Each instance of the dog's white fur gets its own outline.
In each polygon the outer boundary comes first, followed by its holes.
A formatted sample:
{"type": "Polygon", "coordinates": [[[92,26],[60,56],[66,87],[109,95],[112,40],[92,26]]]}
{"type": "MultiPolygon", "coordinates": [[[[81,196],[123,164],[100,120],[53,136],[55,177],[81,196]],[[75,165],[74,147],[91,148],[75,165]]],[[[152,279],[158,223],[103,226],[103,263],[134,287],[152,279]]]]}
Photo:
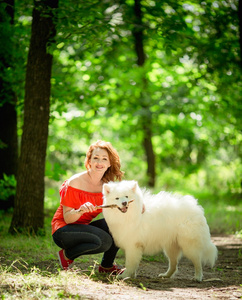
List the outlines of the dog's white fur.
{"type": "Polygon", "coordinates": [[[122,211],[118,209],[104,209],[103,214],[109,227],[111,233],[117,246],[125,251],[125,265],[126,269],[120,277],[123,278],[135,276],[141,259],[143,254],[148,255],[155,255],[163,250],[169,261],[169,267],[166,273],[158,275],[164,277],[170,277],[175,274],[179,260],[182,254],[193,262],[195,270],[195,279],[201,282],[203,277],[202,264],[208,264],[212,267],[216,261],[217,255],[217,248],[211,241],[209,228],[204,213],[203,209],[192,196],[179,196],[165,192],[161,192],[156,195],[152,195],[148,191],[140,189],[136,181],[122,181],[117,183],[111,182],[104,184],[103,188],[104,202],[105,205],[115,204],[119,206],[122,211]],[[143,213],[143,203],[145,207],[145,211],[143,213]],[[130,200],[134,200],[132,203],[128,204],[130,200]]]}

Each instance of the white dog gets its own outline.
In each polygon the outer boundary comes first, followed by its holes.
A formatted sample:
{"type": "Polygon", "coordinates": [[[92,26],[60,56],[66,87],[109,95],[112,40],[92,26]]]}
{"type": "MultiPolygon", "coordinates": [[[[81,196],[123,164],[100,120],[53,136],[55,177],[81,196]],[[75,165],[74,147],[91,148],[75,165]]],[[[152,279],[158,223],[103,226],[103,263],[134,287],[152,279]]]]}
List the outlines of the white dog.
{"type": "Polygon", "coordinates": [[[104,209],[103,214],[107,222],[108,226],[117,246],[125,251],[125,271],[119,276],[122,278],[136,276],[136,272],[143,254],[148,255],[155,255],[163,250],[169,261],[169,267],[166,273],[158,275],[164,277],[170,277],[175,274],[179,260],[182,254],[193,262],[195,270],[195,279],[201,282],[203,277],[202,264],[208,264],[212,267],[216,261],[217,255],[217,248],[211,241],[209,228],[206,221],[202,207],[197,204],[197,200],[190,196],[176,196],[166,192],[161,192],[156,195],[152,195],[147,191],[141,191],[136,181],[122,181],[117,183],[111,182],[103,185],[104,205],[118,206],[118,209],[104,209]]]}

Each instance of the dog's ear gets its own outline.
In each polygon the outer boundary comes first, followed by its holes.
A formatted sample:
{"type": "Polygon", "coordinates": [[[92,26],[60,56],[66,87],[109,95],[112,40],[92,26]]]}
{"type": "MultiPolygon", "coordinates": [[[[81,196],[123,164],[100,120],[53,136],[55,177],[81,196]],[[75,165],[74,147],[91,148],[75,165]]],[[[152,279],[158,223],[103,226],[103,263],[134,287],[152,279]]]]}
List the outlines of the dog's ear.
{"type": "Polygon", "coordinates": [[[132,189],[133,193],[134,191],[135,193],[138,186],[138,183],[135,181],[133,181],[133,185],[132,189]]]}
{"type": "Polygon", "coordinates": [[[110,193],[110,187],[106,182],[103,186],[103,194],[106,195],[110,193]]]}

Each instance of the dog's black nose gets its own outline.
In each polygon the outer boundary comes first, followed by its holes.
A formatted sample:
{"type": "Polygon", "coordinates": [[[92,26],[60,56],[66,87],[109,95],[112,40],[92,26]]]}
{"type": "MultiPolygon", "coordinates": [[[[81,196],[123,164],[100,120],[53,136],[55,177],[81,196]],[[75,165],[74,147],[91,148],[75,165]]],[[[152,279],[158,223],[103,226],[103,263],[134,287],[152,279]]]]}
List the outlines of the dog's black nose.
{"type": "Polygon", "coordinates": [[[127,206],[127,202],[122,202],[123,207],[124,206],[127,206]]]}

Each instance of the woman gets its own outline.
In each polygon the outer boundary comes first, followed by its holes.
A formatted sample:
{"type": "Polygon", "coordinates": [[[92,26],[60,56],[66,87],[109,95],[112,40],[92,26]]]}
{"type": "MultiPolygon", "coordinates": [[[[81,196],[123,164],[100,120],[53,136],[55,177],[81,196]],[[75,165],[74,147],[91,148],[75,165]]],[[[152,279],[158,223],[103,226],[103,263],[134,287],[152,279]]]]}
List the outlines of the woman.
{"type": "Polygon", "coordinates": [[[63,183],[60,189],[60,205],[55,214],[52,221],[52,234],[54,242],[62,249],[58,252],[58,255],[61,267],[66,270],[72,266],[74,259],[82,255],[93,254],[104,252],[101,264],[99,267],[99,272],[117,274],[122,272],[120,268],[113,264],[118,249],[115,245],[110,233],[107,225],[104,219],[102,219],[91,222],[102,210],[96,207],[103,204],[102,185],[107,182],[122,179],[123,173],[120,169],[120,161],[118,153],[109,142],[102,141],[98,141],[89,147],[86,155],[85,164],[87,171],[75,175],[63,183]]]}

